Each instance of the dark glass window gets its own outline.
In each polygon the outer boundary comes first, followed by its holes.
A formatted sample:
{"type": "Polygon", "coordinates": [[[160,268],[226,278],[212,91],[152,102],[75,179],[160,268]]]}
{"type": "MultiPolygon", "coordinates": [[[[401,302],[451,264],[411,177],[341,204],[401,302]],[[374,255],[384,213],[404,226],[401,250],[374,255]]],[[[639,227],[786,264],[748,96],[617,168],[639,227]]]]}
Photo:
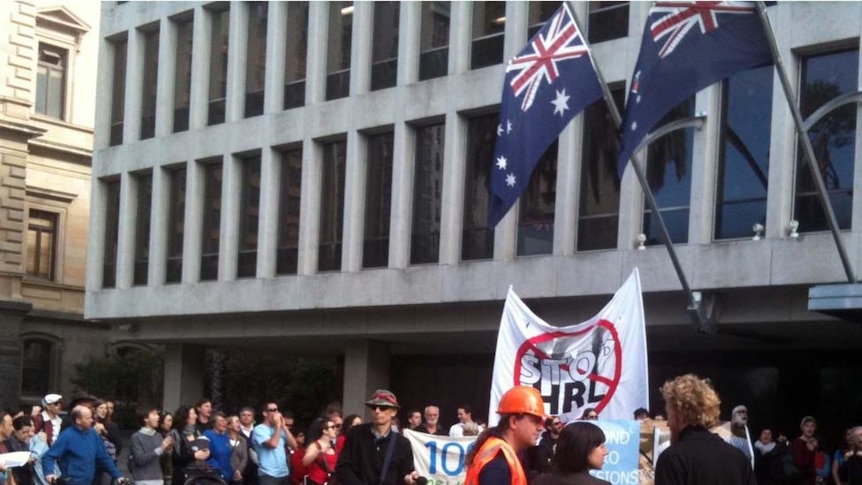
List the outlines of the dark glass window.
{"type": "Polygon", "coordinates": [[[266,47],[268,8],[268,3],[263,1],[249,2],[248,30],[246,62],[245,110],[244,117],[251,117],[263,114],[264,102],[266,47]]]}
{"type": "Polygon", "coordinates": [[[22,395],[35,396],[43,396],[48,391],[49,385],[51,363],[52,345],[49,341],[31,339],[33,340],[24,340],[22,352],[22,372],[21,391],[22,395]]]}
{"type": "Polygon", "coordinates": [[[327,64],[326,101],[349,96],[350,74],[350,65],[352,38],[353,1],[349,1],[329,2],[329,23],[327,49],[327,64]]]}
{"type": "Polygon", "coordinates": [[[148,269],[150,246],[151,216],[152,196],[152,186],[153,178],[151,173],[137,176],[137,195],[135,243],[133,282],[134,285],[146,285],[148,281],[148,269]]]}
{"type": "Polygon", "coordinates": [[[364,238],[363,251],[363,267],[388,267],[390,215],[392,183],[393,145],[393,132],[370,135],[367,138],[367,159],[366,176],[364,238]]]}
{"type": "Polygon", "coordinates": [[[155,123],[157,94],[159,51],[159,30],[144,32],[144,64],[142,93],[140,139],[145,139],[152,138],[155,133],[155,123]]]}
{"type": "Polygon", "coordinates": [[[124,111],[125,93],[125,85],[128,41],[126,39],[114,43],[114,56],[111,111],[111,127],[109,145],[113,146],[122,144],[123,140],[124,111]]]}
{"type": "MultiPolygon", "coordinates": [[[[857,104],[853,103],[833,110],[807,131],[840,229],[847,230],[851,228],[856,132],[857,104]]],[[[801,71],[800,108],[803,118],[807,118],[823,105],[841,95],[856,91],[858,84],[858,49],[808,56],[802,60],[801,71]]],[[[799,232],[821,231],[828,230],[828,224],[812,176],[800,145],[797,151],[796,186],[794,218],[799,222],[799,232]]]]}
{"type": "Polygon", "coordinates": [[[602,1],[589,1],[589,16],[588,39],[590,43],[596,43],[628,36],[629,10],[629,1],[602,1]]]}
{"type": "Polygon", "coordinates": [[[396,85],[397,78],[399,21],[400,4],[396,1],[376,1],[373,3],[374,13],[371,78],[371,90],[385,89],[396,85]]]}
{"type": "MultiPolygon", "coordinates": [[[[657,205],[669,232],[673,244],[687,243],[688,238],[691,185],[692,144],[695,128],[686,128],[671,132],[651,143],[648,150],[646,177],[657,201],[657,205]]],[[[659,121],[657,128],[678,120],[694,116],[694,96],[672,110],[659,121]]],[[[643,221],[643,232],[647,238],[646,245],[661,244],[657,223],[653,222],[653,216],[649,208],[645,206],[643,221]]]]}
{"type": "Polygon", "coordinates": [[[742,238],[751,236],[753,223],[766,224],[767,197],[773,78],[772,65],[756,69],[744,71],[733,76],[724,82],[722,142],[718,168],[714,239],[742,238]]]}
{"type": "Polygon", "coordinates": [[[220,159],[216,161],[203,161],[203,173],[204,195],[201,258],[201,264],[200,281],[216,280],[218,276],[221,205],[223,169],[223,165],[220,159]]]}
{"type": "Polygon", "coordinates": [[[58,229],[58,217],[56,213],[35,209],[30,209],[28,216],[27,249],[27,264],[26,269],[27,275],[54,281],[55,275],[55,264],[58,229]]]}
{"type": "Polygon", "coordinates": [[[258,241],[258,233],[260,210],[261,164],[261,158],[259,154],[242,160],[242,176],[240,198],[239,224],[238,263],[237,277],[256,277],[258,241]]]}
{"type": "MultiPolygon", "coordinates": [[[[616,165],[616,157],[618,149],[617,136],[618,131],[605,101],[601,100],[586,107],[584,123],[582,161],[580,173],[580,188],[577,251],[617,248],[619,214],[620,182],[616,165]]],[[[624,88],[612,89],[612,97],[621,110],[624,102],[625,92],[624,88]]]]}
{"type": "Polygon", "coordinates": [[[189,115],[192,61],[194,23],[192,18],[177,22],[176,67],[174,83],[174,108],[173,133],[187,131],[189,127],[189,115]]]}
{"type": "Polygon", "coordinates": [[[494,235],[494,228],[488,225],[490,202],[489,184],[499,113],[473,117],[468,120],[467,154],[464,193],[463,226],[461,260],[489,259],[493,257],[494,235]]]}
{"type": "Polygon", "coordinates": [[[555,212],[558,146],[556,140],[546,151],[538,162],[531,176],[528,187],[520,197],[520,205],[517,236],[517,255],[522,256],[544,254],[551,254],[553,250],[554,220],[555,212]]]}
{"type": "Polygon", "coordinates": [[[421,8],[419,80],[424,80],[444,76],[448,73],[448,50],[451,10],[451,1],[424,1],[421,8]]]}
{"type": "Polygon", "coordinates": [[[35,107],[37,113],[60,119],[64,118],[65,110],[65,96],[67,60],[67,51],[55,47],[39,43],[39,58],[37,68],[37,81],[35,107]]]}
{"type": "Polygon", "coordinates": [[[532,38],[542,27],[547,20],[549,20],[554,13],[560,6],[562,2],[554,1],[530,1],[529,6],[528,33],[528,39],[532,38]]]}
{"type": "Polygon", "coordinates": [[[299,240],[302,164],[303,151],[301,147],[283,152],[281,156],[281,173],[277,260],[277,274],[296,274],[298,266],[298,244],[299,240]]]}
{"type": "Polygon", "coordinates": [[[211,43],[208,96],[208,126],[225,122],[226,98],[228,53],[229,49],[229,25],[230,13],[229,8],[212,12],[211,43]]]}
{"type": "Polygon", "coordinates": [[[345,178],[346,140],[323,143],[323,163],[321,193],[318,272],[341,271],[341,266],[345,178]]]}
{"type": "Polygon", "coordinates": [[[169,198],[167,258],[166,283],[179,283],[182,279],[182,269],[184,236],[186,181],[187,170],[183,167],[169,171],[169,198]]]}
{"type": "Polygon", "coordinates": [[[105,214],[104,255],[102,288],[114,288],[116,285],[116,271],[117,267],[119,224],[120,188],[120,180],[104,181],[106,195],[105,214]]]}
{"type": "Polygon", "coordinates": [[[505,1],[473,1],[471,57],[470,69],[477,69],[502,63],[503,57],[505,20],[505,1]]]}
{"type": "Polygon", "coordinates": [[[441,217],[441,206],[445,136],[445,124],[434,124],[416,128],[416,139],[412,219],[410,264],[438,263],[439,259],[439,248],[441,217]]]}
{"type": "Polygon", "coordinates": [[[284,95],[284,110],[305,105],[306,65],[308,34],[308,2],[302,1],[290,1],[287,7],[287,42],[285,51],[286,57],[286,65],[284,95]]]}

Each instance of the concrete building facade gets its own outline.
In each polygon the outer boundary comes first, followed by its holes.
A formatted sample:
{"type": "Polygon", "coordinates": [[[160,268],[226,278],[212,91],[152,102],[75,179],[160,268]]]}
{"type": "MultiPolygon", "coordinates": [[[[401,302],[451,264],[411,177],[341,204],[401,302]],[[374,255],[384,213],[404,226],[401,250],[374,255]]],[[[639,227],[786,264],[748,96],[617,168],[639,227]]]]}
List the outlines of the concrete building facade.
{"type": "MultiPolygon", "coordinates": [[[[556,2],[103,2],[86,304],[86,317],[115,325],[117,341],[166,344],[165,406],[194,402],[204,390],[203,349],[213,347],[277,350],[292,355],[342,355],[345,411],[356,412],[372,389],[391,386],[412,405],[459,399],[482,405],[502,306],[509,285],[551,323],[571,324],[592,316],[637,266],[643,283],[650,354],[663,374],[687,370],[699,359],[720,370],[728,356],[781,382],[773,398],[794,382],[784,369],[789,351],[839,356],[833,368],[858,374],[844,359],[862,348],[862,326],[807,311],[807,290],[813,284],[846,281],[840,262],[796,150],[792,119],[776,76],[766,67],[703,90],[672,113],[667,120],[691,119],[690,126],[664,136],[641,151],[688,280],[710,300],[720,333],[704,336],[691,325],[686,301],[631,169],[616,179],[612,135],[605,109],[596,104],[574,120],[542,160],[523,199],[495,229],[487,227],[487,183],[497,128],[503,60],[515,54],[556,7],[556,2]],[[474,379],[453,387],[452,375],[474,379]]],[[[827,102],[858,89],[862,3],[785,2],[769,9],[775,32],[807,118],[827,102]]],[[[852,263],[862,268],[862,201],[857,104],[847,104],[812,128],[852,263]]],[[[621,103],[633,71],[649,3],[577,2],[577,8],[597,62],[621,103]]],[[[826,379],[812,369],[818,389],[826,379]]]]}
{"type": "Polygon", "coordinates": [[[83,320],[86,254],[89,221],[91,161],[92,149],[100,6],[68,2],[51,2],[20,0],[0,5],[3,33],[0,37],[0,200],[0,300],[2,305],[0,331],[0,407],[12,409],[39,402],[46,392],[71,392],[72,365],[106,349],[109,326],[83,320]]]}

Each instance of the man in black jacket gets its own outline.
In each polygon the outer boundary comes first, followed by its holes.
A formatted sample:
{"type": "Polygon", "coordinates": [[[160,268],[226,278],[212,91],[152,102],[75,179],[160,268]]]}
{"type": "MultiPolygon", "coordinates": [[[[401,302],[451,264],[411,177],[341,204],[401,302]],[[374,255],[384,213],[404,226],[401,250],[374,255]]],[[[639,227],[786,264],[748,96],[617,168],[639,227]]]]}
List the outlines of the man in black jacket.
{"type": "Polygon", "coordinates": [[[339,485],[413,485],[419,476],[415,470],[411,445],[407,439],[393,430],[392,421],[400,407],[394,394],[387,390],[377,390],[365,404],[372,411],[372,422],[354,426],[348,433],[336,466],[336,473],[339,485]]]}
{"type": "Polygon", "coordinates": [[[661,389],[666,405],[667,419],[671,434],[671,446],[660,455],[655,470],[655,485],[758,485],[751,465],[742,452],[708,430],[718,422],[720,400],[708,382],[688,373],[666,382],[661,389]]]}

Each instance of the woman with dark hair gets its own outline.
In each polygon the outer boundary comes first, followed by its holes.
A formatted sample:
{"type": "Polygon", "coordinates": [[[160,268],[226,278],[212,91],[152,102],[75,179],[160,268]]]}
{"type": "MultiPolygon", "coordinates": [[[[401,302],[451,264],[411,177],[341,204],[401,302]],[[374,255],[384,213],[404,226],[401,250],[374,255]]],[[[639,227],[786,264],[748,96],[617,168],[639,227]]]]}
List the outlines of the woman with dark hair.
{"type": "Polygon", "coordinates": [[[591,423],[576,422],[566,426],[561,432],[557,444],[554,459],[555,468],[552,472],[541,475],[535,480],[534,485],[610,485],[610,482],[591,476],[588,471],[601,469],[608,452],[605,445],[605,435],[599,427],[591,423]]]}
{"type": "MultiPolygon", "coordinates": [[[[171,431],[173,424],[173,415],[166,411],[162,411],[159,416],[159,420],[158,427],[156,431],[164,438],[171,436],[171,431]]],[[[165,485],[171,484],[172,480],[173,467],[172,458],[172,453],[164,453],[159,456],[160,463],[163,473],[165,485]]],[[[174,436],[174,447],[179,446],[179,444],[174,436]]]]}
{"type": "Polygon", "coordinates": [[[352,414],[347,416],[343,419],[343,423],[338,430],[338,436],[336,442],[336,453],[340,453],[340,452],[343,447],[348,431],[353,427],[357,425],[362,424],[362,418],[357,414],[352,414]]]}
{"type": "MultiPolygon", "coordinates": [[[[330,419],[316,419],[309,430],[308,444],[302,463],[306,466],[308,481],[313,485],[324,485],[330,481],[330,476],[334,472],[338,457],[335,447],[337,436],[337,425],[330,419]]],[[[350,422],[345,419],[345,423],[350,422]]]]}
{"type": "Polygon", "coordinates": [[[174,445],[171,455],[173,472],[171,479],[172,485],[183,485],[186,479],[185,469],[197,461],[203,463],[209,456],[209,449],[201,449],[193,444],[201,439],[201,435],[196,429],[197,416],[194,408],[187,405],[181,405],[174,414],[173,425],[170,435],[174,438],[174,445]]]}
{"type": "Polygon", "coordinates": [[[598,420],[598,413],[596,409],[595,408],[587,407],[589,408],[585,408],[580,419],[583,420],[598,420]]]}

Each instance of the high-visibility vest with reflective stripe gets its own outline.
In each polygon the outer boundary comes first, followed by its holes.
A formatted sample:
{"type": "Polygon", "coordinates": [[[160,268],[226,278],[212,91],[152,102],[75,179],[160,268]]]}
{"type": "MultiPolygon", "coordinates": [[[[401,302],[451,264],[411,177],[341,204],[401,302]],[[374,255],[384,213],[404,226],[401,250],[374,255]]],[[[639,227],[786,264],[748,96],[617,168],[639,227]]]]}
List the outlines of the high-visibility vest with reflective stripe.
{"type": "Polygon", "coordinates": [[[489,437],[475,455],[471,464],[468,469],[464,485],[479,485],[479,477],[483,468],[496,457],[499,452],[502,452],[507,462],[512,479],[510,485],[527,485],[525,473],[516,453],[512,448],[505,440],[495,437],[489,437]]]}

